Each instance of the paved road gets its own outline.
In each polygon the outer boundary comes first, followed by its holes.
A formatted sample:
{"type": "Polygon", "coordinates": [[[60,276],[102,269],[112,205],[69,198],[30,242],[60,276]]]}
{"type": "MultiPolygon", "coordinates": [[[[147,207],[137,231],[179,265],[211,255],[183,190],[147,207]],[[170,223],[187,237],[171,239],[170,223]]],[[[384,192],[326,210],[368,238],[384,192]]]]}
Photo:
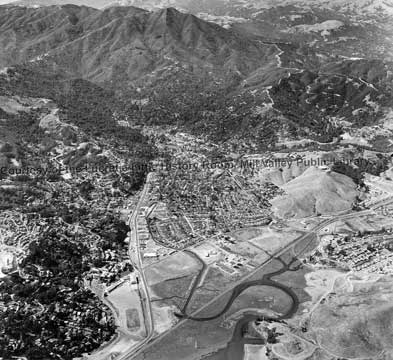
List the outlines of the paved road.
{"type": "Polygon", "coordinates": [[[131,348],[124,354],[115,359],[118,360],[123,360],[127,359],[142,348],[153,338],[154,332],[154,321],[150,295],[147,281],[145,276],[141,257],[137,223],[140,210],[144,202],[150,184],[151,172],[147,176],[145,185],[139,199],[138,203],[131,216],[129,222],[129,226],[131,230],[131,238],[129,244],[129,256],[132,262],[133,258],[134,260],[132,244],[135,244],[135,252],[137,256],[137,263],[134,262],[134,268],[138,271],[141,285],[145,298],[144,300],[145,320],[147,335],[141,342],[131,348]]]}

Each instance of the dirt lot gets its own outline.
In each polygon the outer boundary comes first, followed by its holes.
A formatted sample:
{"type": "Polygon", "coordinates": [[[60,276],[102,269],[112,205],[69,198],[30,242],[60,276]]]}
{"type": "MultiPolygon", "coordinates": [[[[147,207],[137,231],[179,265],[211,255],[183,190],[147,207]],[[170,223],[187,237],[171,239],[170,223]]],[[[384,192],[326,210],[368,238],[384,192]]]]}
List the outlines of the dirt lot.
{"type": "Polygon", "coordinates": [[[153,310],[155,329],[156,333],[161,333],[169,329],[179,320],[174,316],[174,312],[179,311],[173,306],[167,306],[161,302],[155,302],[151,305],[153,305],[153,310]]]}
{"type": "Polygon", "coordinates": [[[136,333],[134,334],[142,334],[144,331],[143,321],[139,320],[143,318],[143,314],[140,299],[138,294],[136,290],[132,290],[129,282],[126,281],[121,285],[114,290],[108,295],[107,299],[113,306],[116,310],[118,314],[118,322],[121,328],[130,330],[136,333]]]}

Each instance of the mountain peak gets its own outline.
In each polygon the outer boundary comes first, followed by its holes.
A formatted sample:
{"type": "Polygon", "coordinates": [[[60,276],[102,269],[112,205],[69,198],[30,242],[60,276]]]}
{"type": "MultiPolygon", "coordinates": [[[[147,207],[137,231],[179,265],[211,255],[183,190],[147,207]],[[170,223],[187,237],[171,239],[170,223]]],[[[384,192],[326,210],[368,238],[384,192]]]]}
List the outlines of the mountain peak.
{"type": "Polygon", "coordinates": [[[167,8],[160,9],[155,11],[155,13],[159,14],[159,16],[167,17],[174,18],[172,17],[177,17],[180,15],[185,15],[183,14],[175,8],[173,7],[169,7],[167,8]]]}

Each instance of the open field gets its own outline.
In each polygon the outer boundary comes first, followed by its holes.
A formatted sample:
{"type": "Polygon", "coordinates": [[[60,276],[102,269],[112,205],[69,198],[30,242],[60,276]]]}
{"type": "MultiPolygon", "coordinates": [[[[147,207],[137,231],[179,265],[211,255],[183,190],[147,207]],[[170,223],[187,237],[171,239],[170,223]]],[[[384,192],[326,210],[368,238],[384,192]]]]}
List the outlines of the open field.
{"type": "Polygon", "coordinates": [[[344,273],[333,269],[317,269],[314,271],[310,272],[305,275],[306,285],[305,290],[311,297],[313,303],[320,299],[320,297],[333,288],[335,281],[339,278],[344,276],[344,273]]]}
{"type": "Polygon", "coordinates": [[[205,280],[202,286],[196,289],[192,298],[189,304],[189,312],[195,311],[202,306],[218,295],[221,291],[229,286],[233,280],[232,281],[232,277],[225,274],[216,268],[210,267],[208,270],[205,280]]]}
{"type": "Polygon", "coordinates": [[[263,233],[254,238],[250,238],[249,241],[253,244],[267,252],[267,253],[272,254],[278,251],[286,245],[298,237],[302,234],[300,231],[296,231],[292,230],[291,231],[285,230],[279,230],[272,227],[263,227],[263,233]]]}
{"type": "Polygon", "coordinates": [[[310,300],[310,296],[305,291],[306,284],[305,275],[311,271],[307,267],[303,267],[296,271],[289,271],[281,275],[277,276],[272,279],[278,282],[291,288],[296,294],[298,298],[300,303],[301,308],[305,302],[310,300]]]}
{"type": "Polygon", "coordinates": [[[161,261],[153,264],[149,266],[145,269],[145,273],[147,281],[150,286],[172,279],[183,277],[191,274],[196,273],[201,269],[201,266],[194,258],[187,254],[182,252],[178,252],[165,258],[161,261]]]}
{"type": "Polygon", "coordinates": [[[241,241],[248,241],[264,234],[264,229],[259,227],[257,228],[253,228],[241,229],[234,232],[231,235],[235,238],[241,241]]]}
{"type": "Polygon", "coordinates": [[[151,295],[153,301],[158,300],[163,300],[167,305],[174,306],[177,308],[181,308],[184,303],[185,302],[192,284],[194,280],[196,274],[192,274],[192,275],[180,277],[181,278],[170,279],[156,284],[150,287],[152,291],[152,297],[151,295]]]}

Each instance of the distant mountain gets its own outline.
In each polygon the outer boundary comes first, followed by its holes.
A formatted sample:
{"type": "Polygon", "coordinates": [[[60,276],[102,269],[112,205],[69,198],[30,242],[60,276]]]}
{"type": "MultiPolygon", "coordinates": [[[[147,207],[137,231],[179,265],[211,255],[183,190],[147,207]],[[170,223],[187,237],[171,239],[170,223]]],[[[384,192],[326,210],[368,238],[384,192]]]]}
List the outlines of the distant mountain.
{"type": "Polygon", "coordinates": [[[84,78],[97,83],[116,86],[137,80],[148,81],[181,71],[230,75],[244,77],[266,63],[273,62],[278,51],[272,44],[261,44],[257,41],[225,29],[215,24],[204,21],[192,15],[182,13],[172,8],[150,12],[133,7],[111,8],[101,11],[92,8],[67,5],[36,8],[23,8],[16,6],[0,7],[0,67],[26,62],[66,72],[71,76],[84,78]]]}
{"type": "Polygon", "coordinates": [[[190,12],[206,12],[216,15],[236,15],[250,13],[266,9],[289,5],[306,8],[315,7],[321,9],[321,8],[338,11],[344,13],[357,14],[384,13],[393,15],[393,0],[278,0],[185,0],[119,0],[111,3],[111,5],[126,6],[135,6],[151,10],[170,6],[190,12]]]}
{"type": "Polygon", "coordinates": [[[171,7],[183,12],[193,14],[206,21],[213,22],[228,29],[233,28],[248,35],[255,35],[270,39],[294,42],[307,42],[317,49],[321,47],[327,51],[346,56],[383,58],[393,60],[391,45],[393,38],[393,0],[221,0],[71,0],[21,0],[12,4],[21,6],[34,7],[57,5],[62,5],[69,3],[97,8],[120,7],[136,7],[151,11],[155,11],[171,7]]]}
{"type": "Polygon", "coordinates": [[[146,0],[118,0],[107,6],[119,6],[130,5],[150,10],[171,6],[183,11],[192,13],[205,20],[216,23],[227,28],[234,28],[238,31],[245,32],[249,35],[261,36],[265,39],[309,43],[316,51],[320,50],[334,54],[350,57],[382,58],[393,61],[393,51],[391,45],[393,41],[393,0],[146,0]]]}
{"type": "Polygon", "coordinates": [[[40,7],[49,6],[62,5],[71,4],[81,6],[86,6],[96,8],[102,8],[107,6],[108,0],[72,0],[68,1],[58,0],[20,0],[18,1],[12,2],[12,5],[22,6],[35,8],[40,7]]]}
{"type": "Polygon", "coordinates": [[[112,7],[136,7],[151,11],[156,11],[171,7],[183,12],[192,14],[206,21],[212,22],[228,29],[234,29],[247,37],[256,36],[276,41],[308,43],[314,50],[349,57],[363,57],[393,60],[393,50],[391,46],[393,39],[393,0],[230,0],[87,0],[21,0],[12,4],[30,7],[61,5],[68,3],[102,9],[112,7]]]}
{"type": "Polygon", "coordinates": [[[234,12],[246,14],[247,12],[252,15],[256,11],[289,5],[307,8],[311,7],[328,9],[338,11],[342,13],[358,14],[383,13],[393,15],[393,0],[19,0],[13,4],[24,6],[45,6],[71,4],[89,6],[99,9],[110,6],[133,6],[143,8],[149,10],[154,10],[172,7],[191,13],[198,13],[203,12],[215,15],[233,15],[234,12]]]}

